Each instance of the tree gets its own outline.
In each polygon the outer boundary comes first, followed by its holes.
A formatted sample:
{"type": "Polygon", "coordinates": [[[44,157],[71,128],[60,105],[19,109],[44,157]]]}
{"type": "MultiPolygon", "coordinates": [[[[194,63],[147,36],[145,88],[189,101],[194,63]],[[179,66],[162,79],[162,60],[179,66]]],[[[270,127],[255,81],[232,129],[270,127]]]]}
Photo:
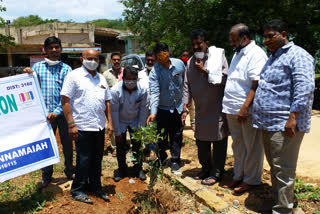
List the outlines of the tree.
{"type": "Polygon", "coordinates": [[[176,56],[183,49],[190,46],[189,34],[193,29],[200,28],[207,29],[209,36],[209,41],[214,45],[225,48],[227,55],[231,56],[233,52],[229,45],[228,34],[231,26],[238,23],[244,23],[248,25],[253,35],[253,38],[260,38],[259,42],[262,46],[262,26],[268,21],[276,18],[281,19],[288,23],[290,36],[296,44],[301,46],[313,55],[320,49],[320,26],[317,20],[320,20],[320,1],[308,0],[289,0],[281,1],[267,0],[263,1],[249,0],[236,1],[232,0],[128,0],[120,0],[126,8],[124,12],[126,22],[128,26],[135,34],[139,34],[145,43],[145,50],[155,42],[161,40],[169,44],[176,56]]]}
{"type": "Polygon", "coordinates": [[[48,23],[52,23],[58,21],[58,19],[43,19],[37,15],[28,15],[30,16],[20,17],[19,17],[14,20],[13,19],[12,25],[18,27],[29,26],[43,24],[48,23]]]}
{"type": "Polygon", "coordinates": [[[86,23],[91,23],[95,25],[97,27],[114,28],[112,29],[126,30],[127,28],[126,23],[121,19],[110,20],[108,19],[96,19],[98,20],[93,20],[86,23]]]}
{"type": "MultiPolygon", "coordinates": [[[[12,41],[14,41],[14,38],[10,36],[0,34],[0,52],[3,52],[7,50],[7,47],[12,46],[13,46],[16,44],[12,41]]],[[[5,27],[6,23],[4,19],[0,17],[0,25],[5,27]]],[[[0,5],[0,12],[5,11],[6,11],[6,8],[0,5]]],[[[1,3],[3,1],[1,0],[0,0],[1,3]]]]}

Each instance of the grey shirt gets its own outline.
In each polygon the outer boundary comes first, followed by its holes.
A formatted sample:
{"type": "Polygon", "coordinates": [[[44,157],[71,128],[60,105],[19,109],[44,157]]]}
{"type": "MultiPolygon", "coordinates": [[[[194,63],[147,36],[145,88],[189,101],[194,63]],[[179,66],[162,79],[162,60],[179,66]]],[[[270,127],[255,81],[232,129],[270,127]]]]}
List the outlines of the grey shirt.
{"type": "MultiPolygon", "coordinates": [[[[222,100],[224,95],[224,91],[227,73],[228,73],[228,64],[226,59],[223,55],[222,71],[223,75],[222,84],[212,84],[208,82],[208,74],[203,73],[196,70],[195,63],[195,57],[193,56],[188,62],[184,80],[183,103],[188,105],[193,97],[195,104],[195,121],[196,125],[195,134],[195,138],[202,141],[218,141],[228,136],[229,133],[225,114],[222,111],[222,100]]],[[[205,55],[204,64],[208,58],[205,55]]]]}

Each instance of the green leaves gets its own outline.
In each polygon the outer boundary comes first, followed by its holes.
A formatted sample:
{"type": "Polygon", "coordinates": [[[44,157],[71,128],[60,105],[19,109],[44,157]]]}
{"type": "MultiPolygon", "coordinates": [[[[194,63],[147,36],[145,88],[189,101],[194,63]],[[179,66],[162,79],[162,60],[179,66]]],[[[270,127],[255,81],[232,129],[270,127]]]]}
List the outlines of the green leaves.
{"type": "Polygon", "coordinates": [[[144,43],[145,50],[149,49],[155,42],[160,41],[166,42],[172,50],[176,57],[182,49],[191,49],[191,43],[189,37],[190,32],[194,29],[202,28],[208,31],[210,44],[226,49],[226,53],[229,58],[234,54],[229,44],[229,31],[232,26],[238,23],[244,23],[248,25],[254,38],[263,34],[262,28],[265,23],[276,18],[281,19],[288,23],[289,27],[289,32],[294,38],[294,42],[307,50],[310,54],[315,55],[320,48],[320,26],[317,20],[320,20],[320,1],[308,0],[291,0],[281,1],[267,0],[263,1],[249,0],[236,1],[230,0],[164,0],[160,1],[156,0],[120,0],[126,8],[123,14],[130,30],[139,35],[144,43]]]}

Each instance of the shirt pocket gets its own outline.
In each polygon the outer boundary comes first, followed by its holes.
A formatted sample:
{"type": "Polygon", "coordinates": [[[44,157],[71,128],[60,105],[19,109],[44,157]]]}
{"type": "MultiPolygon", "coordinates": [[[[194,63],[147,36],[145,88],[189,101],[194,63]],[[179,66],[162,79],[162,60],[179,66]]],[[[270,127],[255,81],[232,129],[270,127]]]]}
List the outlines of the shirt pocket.
{"type": "Polygon", "coordinates": [[[284,82],[288,81],[289,75],[289,71],[290,71],[288,66],[282,65],[278,65],[280,66],[272,66],[272,68],[268,70],[268,71],[265,76],[266,78],[266,82],[276,84],[284,83],[284,82]]]}

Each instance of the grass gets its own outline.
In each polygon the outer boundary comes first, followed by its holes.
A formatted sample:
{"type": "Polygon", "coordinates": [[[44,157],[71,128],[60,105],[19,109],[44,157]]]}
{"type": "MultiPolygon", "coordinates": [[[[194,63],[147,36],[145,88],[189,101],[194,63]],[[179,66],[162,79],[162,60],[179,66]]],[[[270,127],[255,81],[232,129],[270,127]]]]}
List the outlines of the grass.
{"type": "MultiPolygon", "coordinates": [[[[48,191],[41,191],[38,189],[37,182],[39,182],[41,178],[41,170],[37,170],[25,175],[0,183],[0,213],[34,213],[38,211],[42,210],[47,201],[52,202],[56,199],[53,193],[48,191]]],[[[60,163],[54,165],[54,176],[63,175],[64,177],[64,162],[63,155],[60,155],[61,159],[60,163]]]]}
{"type": "Polygon", "coordinates": [[[0,213],[33,213],[40,210],[44,207],[46,202],[54,200],[54,195],[50,192],[40,192],[37,187],[37,184],[33,181],[26,182],[23,186],[19,186],[10,181],[7,181],[0,184],[0,213]]]}
{"type": "Polygon", "coordinates": [[[315,73],[315,79],[320,78],[320,73],[315,73]]]}
{"type": "Polygon", "coordinates": [[[311,185],[305,183],[301,180],[297,179],[295,181],[295,198],[299,200],[304,200],[316,202],[316,201],[320,201],[320,189],[319,187],[317,188],[311,185]]]}

